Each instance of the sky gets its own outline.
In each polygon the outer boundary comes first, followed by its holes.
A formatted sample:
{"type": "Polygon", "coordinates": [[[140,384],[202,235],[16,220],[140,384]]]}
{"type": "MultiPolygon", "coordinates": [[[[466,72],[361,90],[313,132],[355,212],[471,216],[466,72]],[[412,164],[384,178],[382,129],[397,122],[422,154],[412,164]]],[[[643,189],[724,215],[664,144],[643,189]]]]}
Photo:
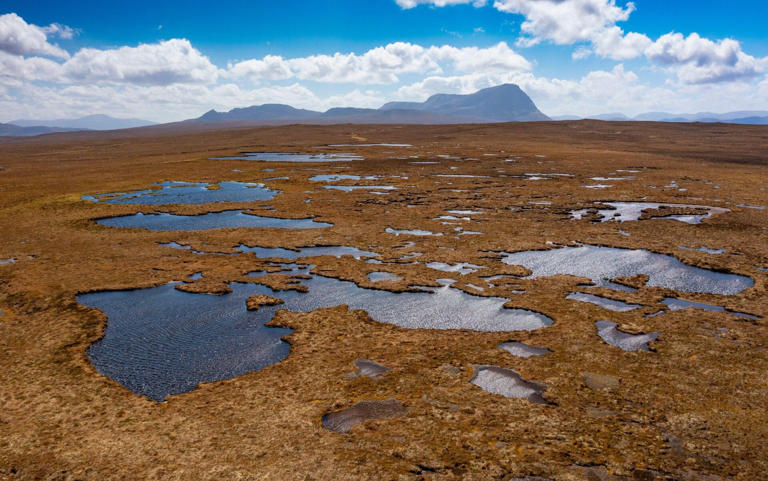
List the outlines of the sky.
{"type": "Polygon", "coordinates": [[[435,93],[467,93],[503,83],[517,83],[546,115],[592,115],[619,112],[632,116],[644,112],[694,113],[768,109],[768,1],[762,0],[430,0],[238,0],[219,2],[192,0],[114,2],[82,0],[76,2],[3,0],[0,4],[0,120],[72,118],[98,113],[165,122],[197,117],[211,109],[223,110],[267,103],[283,103],[321,111],[335,106],[376,107],[393,100],[423,101],[435,93]]]}

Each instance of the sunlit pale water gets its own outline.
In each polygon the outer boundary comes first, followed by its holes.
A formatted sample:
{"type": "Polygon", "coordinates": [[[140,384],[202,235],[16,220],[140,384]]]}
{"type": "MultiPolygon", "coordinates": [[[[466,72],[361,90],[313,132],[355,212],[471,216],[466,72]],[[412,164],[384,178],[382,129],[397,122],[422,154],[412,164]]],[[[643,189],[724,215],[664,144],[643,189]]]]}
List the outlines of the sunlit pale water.
{"type": "Polygon", "coordinates": [[[641,334],[635,335],[623,332],[619,330],[616,323],[605,321],[599,321],[595,323],[598,330],[598,335],[607,343],[626,351],[635,351],[642,350],[649,351],[648,342],[658,339],[659,335],[658,333],[641,334]]]}
{"type": "Polygon", "coordinates": [[[627,312],[641,307],[640,305],[634,304],[630,304],[620,301],[585,293],[578,292],[569,294],[566,298],[570,300],[575,300],[580,302],[591,303],[599,306],[605,309],[617,312],[627,312]]]}
{"type": "Polygon", "coordinates": [[[739,275],[717,272],[688,265],[681,262],[673,257],[644,250],[637,250],[583,245],[578,247],[566,247],[548,250],[502,253],[502,262],[511,265],[520,265],[529,269],[534,273],[527,278],[534,278],[564,274],[589,278],[598,285],[605,285],[611,279],[645,274],[649,276],[647,285],[667,288],[687,292],[696,292],[729,295],[737,294],[754,285],[751,278],[739,275]]]}
{"type": "Polygon", "coordinates": [[[545,386],[535,383],[526,381],[515,371],[495,366],[481,366],[476,368],[475,376],[469,381],[473,384],[491,393],[501,395],[506,397],[524,399],[536,403],[547,404],[548,402],[542,395],[546,388],[545,386]]]}
{"type": "Polygon", "coordinates": [[[367,275],[368,279],[372,282],[391,281],[398,281],[402,279],[401,277],[391,273],[387,272],[380,271],[378,272],[372,272],[367,275]]]}
{"type": "Polygon", "coordinates": [[[607,209],[584,209],[572,211],[571,216],[575,219],[582,219],[582,217],[595,213],[599,216],[601,222],[616,221],[621,222],[638,221],[645,210],[654,210],[666,208],[685,208],[703,210],[703,214],[689,214],[659,215],[653,219],[670,219],[691,224],[700,224],[704,219],[708,219],[716,215],[729,212],[729,209],[717,207],[687,204],[655,203],[651,202],[599,202],[598,205],[607,205],[611,207],[607,209]]]}
{"type": "Polygon", "coordinates": [[[467,263],[462,263],[450,264],[439,262],[431,262],[426,264],[427,267],[433,269],[446,272],[455,272],[464,275],[477,272],[479,269],[483,269],[485,267],[467,263]]]}
{"type": "Polygon", "coordinates": [[[527,345],[521,342],[513,341],[501,343],[498,347],[506,351],[513,356],[525,358],[545,355],[551,353],[552,351],[546,348],[541,348],[527,345]]]}

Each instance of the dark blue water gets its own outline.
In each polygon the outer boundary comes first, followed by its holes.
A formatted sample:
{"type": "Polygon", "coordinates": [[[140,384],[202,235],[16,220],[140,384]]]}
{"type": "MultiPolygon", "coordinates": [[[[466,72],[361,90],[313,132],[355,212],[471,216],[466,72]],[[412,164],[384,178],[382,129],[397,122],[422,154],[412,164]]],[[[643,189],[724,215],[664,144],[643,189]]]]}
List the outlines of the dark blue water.
{"type": "Polygon", "coordinates": [[[173,284],[148,289],[91,293],[78,296],[78,303],[101,309],[108,317],[105,336],[88,348],[88,355],[98,371],[137,393],[159,402],[170,395],[191,391],[200,383],[230,378],[274,364],[289,355],[289,345],[279,339],[292,331],[286,329],[266,328],[263,324],[272,318],[278,306],[263,307],[256,311],[247,311],[245,301],[251,295],[260,293],[271,294],[271,290],[261,286],[241,284],[232,284],[233,293],[222,296],[187,293],[175,289],[173,284]]]}
{"type": "Polygon", "coordinates": [[[170,181],[154,184],[160,188],[134,191],[99,194],[92,196],[83,196],[82,198],[89,201],[113,204],[131,204],[152,205],[175,204],[200,204],[222,202],[249,202],[259,200],[269,200],[275,197],[279,192],[265,187],[261,184],[255,184],[235,182],[220,182],[217,189],[208,189],[212,184],[202,183],[193,183],[170,181]]]}
{"type": "Polygon", "coordinates": [[[166,213],[152,214],[139,213],[131,215],[101,219],[97,220],[99,224],[112,227],[139,228],[157,231],[185,231],[204,230],[224,228],[242,228],[247,227],[256,228],[306,229],[330,227],[334,224],[315,222],[312,218],[300,219],[293,219],[277,218],[246,214],[239,210],[229,210],[221,212],[209,213],[199,215],[179,215],[166,213]]]}

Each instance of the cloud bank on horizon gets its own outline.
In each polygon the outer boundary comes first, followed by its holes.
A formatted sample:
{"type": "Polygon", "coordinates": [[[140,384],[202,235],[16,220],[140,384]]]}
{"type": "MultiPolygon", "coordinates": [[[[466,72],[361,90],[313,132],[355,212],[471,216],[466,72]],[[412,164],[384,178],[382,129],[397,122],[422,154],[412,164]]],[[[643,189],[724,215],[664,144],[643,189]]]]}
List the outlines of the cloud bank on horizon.
{"type": "Polygon", "coordinates": [[[212,108],[222,110],[264,103],[286,103],[297,107],[323,110],[335,106],[377,107],[389,100],[424,100],[433,93],[468,93],[502,83],[517,83],[548,115],[567,114],[583,115],[619,111],[629,114],[657,110],[682,112],[768,109],[768,58],[748,54],[734,38],[709,39],[694,33],[669,32],[654,38],[642,32],[626,31],[622,26],[638,8],[630,1],[621,6],[613,0],[392,0],[406,14],[414,9],[466,8],[493,9],[521,23],[508,41],[449,44],[450,38],[440,45],[421,45],[406,38],[357,52],[311,53],[301,56],[268,55],[217,65],[187,37],[108,48],[81,47],[70,52],[57,43],[80,35],[79,29],[58,23],[42,26],[31,24],[16,12],[0,13],[0,122],[20,118],[52,118],[100,113],[165,121],[195,117],[212,108]],[[525,54],[538,45],[557,50],[571,64],[598,63],[602,67],[573,76],[537,74],[551,60],[525,54]]]}

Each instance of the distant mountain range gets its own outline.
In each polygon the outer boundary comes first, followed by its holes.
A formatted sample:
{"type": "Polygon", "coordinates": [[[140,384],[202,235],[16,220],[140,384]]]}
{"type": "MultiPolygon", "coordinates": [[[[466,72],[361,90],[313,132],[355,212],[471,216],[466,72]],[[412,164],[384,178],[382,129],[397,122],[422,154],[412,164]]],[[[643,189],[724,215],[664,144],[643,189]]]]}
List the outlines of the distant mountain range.
{"type": "Polygon", "coordinates": [[[469,95],[438,94],[431,96],[426,102],[390,102],[378,109],[352,108],[333,108],[323,112],[300,109],[280,104],[268,104],[234,109],[228,112],[218,112],[213,109],[197,119],[190,120],[196,122],[235,122],[240,121],[276,123],[409,123],[432,124],[506,122],[515,121],[545,121],[551,119],[538,110],[533,101],[515,84],[505,84],[498,86],[484,89],[469,95]]]}
{"type": "Polygon", "coordinates": [[[612,113],[588,116],[583,117],[570,115],[553,117],[553,120],[568,120],[591,119],[609,121],[645,121],[668,122],[702,122],[711,123],[718,122],[739,124],[768,125],[768,111],[732,111],[734,112],[720,113],[704,112],[693,114],[675,114],[663,112],[652,112],[640,114],[632,118],[620,113],[612,113]]]}
{"type": "MultiPolygon", "coordinates": [[[[194,125],[198,128],[211,128],[206,125],[222,122],[257,125],[366,123],[371,124],[444,124],[593,119],[608,121],[706,122],[721,122],[741,124],[768,125],[768,111],[737,111],[718,114],[709,112],[693,114],[675,114],[663,112],[651,112],[629,117],[621,113],[611,113],[588,116],[557,116],[550,119],[540,111],[531,99],[516,84],[504,84],[465,95],[435,94],[424,102],[390,102],[377,109],[364,108],[336,107],[323,112],[296,108],[282,104],[267,104],[234,109],[227,112],[210,111],[198,118],[163,125],[168,128],[194,125]]],[[[7,124],[0,123],[0,137],[31,136],[51,133],[87,130],[115,130],[139,127],[156,126],[153,122],[139,119],[123,119],[99,114],[73,119],[39,120],[17,120],[7,124]]]]}
{"type": "Polygon", "coordinates": [[[82,130],[113,130],[154,125],[156,124],[149,121],[138,119],[130,119],[116,118],[101,114],[97,114],[79,118],[67,119],[43,120],[29,120],[23,119],[11,121],[10,124],[22,127],[45,127],[59,129],[82,130]]]}
{"type": "Polygon", "coordinates": [[[69,132],[81,130],[82,129],[76,129],[56,128],[44,126],[32,126],[24,127],[12,124],[0,123],[0,137],[13,136],[34,136],[44,134],[60,132],[69,132]]]}

